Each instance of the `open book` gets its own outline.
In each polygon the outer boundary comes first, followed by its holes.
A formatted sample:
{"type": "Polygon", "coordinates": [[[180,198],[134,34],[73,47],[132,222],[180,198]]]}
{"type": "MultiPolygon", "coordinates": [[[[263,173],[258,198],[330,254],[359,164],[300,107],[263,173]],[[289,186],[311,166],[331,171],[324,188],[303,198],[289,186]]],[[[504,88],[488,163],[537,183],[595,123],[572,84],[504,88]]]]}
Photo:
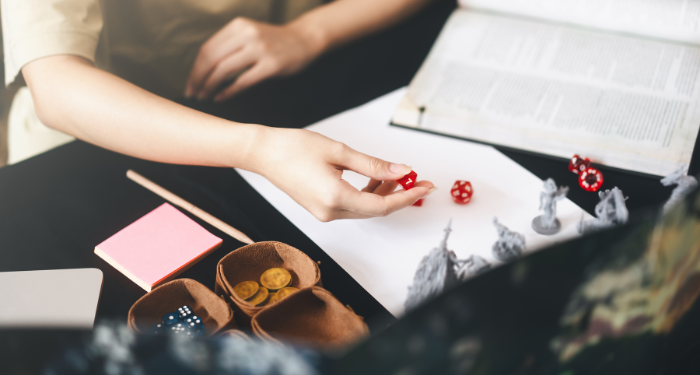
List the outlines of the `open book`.
{"type": "Polygon", "coordinates": [[[460,7],[452,14],[393,116],[392,124],[564,158],[579,154],[599,164],[654,175],[665,175],[690,163],[700,124],[700,0],[659,1],[601,0],[460,0],[460,7]]]}

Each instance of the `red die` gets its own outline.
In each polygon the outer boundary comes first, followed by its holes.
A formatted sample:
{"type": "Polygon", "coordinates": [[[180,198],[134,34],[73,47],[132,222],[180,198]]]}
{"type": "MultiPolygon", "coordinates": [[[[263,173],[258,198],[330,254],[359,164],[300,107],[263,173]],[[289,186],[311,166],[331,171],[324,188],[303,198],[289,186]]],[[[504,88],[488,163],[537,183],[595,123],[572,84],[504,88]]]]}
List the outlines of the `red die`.
{"type": "Polygon", "coordinates": [[[461,204],[465,204],[469,203],[473,194],[473,189],[471,184],[469,181],[465,181],[457,180],[453,186],[451,190],[451,195],[453,200],[457,203],[461,204]]]}
{"type": "Polygon", "coordinates": [[[410,171],[408,174],[401,178],[396,181],[406,190],[410,190],[414,185],[416,181],[417,175],[414,171],[410,171]]]}
{"type": "Polygon", "coordinates": [[[568,167],[569,171],[578,174],[590,168],[590,160],[587,158],[582,158],[578,155],[574,155],[572,158],[568,167]]]}
{"type": "Polygon", "coordinates": [[[603,176],[601,172],[595,168],[591,167],[583,171],[579,175],[579,183],[581,187],[585,190],[590,192],[594,192],[599,190],[603,183],[603,176]]]}
{"type": "Polygon", "coordinates": [[[423,199],[420,199],[416,201],[412,206],[414,206],[421,207],[423,203],[423,199]]]}

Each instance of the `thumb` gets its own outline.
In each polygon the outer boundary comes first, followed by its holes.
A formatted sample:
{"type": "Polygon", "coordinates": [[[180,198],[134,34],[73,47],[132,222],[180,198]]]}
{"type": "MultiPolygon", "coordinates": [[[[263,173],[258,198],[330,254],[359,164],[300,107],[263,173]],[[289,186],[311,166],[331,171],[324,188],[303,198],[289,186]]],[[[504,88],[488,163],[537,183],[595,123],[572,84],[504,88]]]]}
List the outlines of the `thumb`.
{"type": "Polygon", "coordinates": [[[396,180],[406,175],[411,171],[411,167],[403,164],[390,163],[381,159],[364,154],[346,146],[346,150],[341,158],[341,166],[373,179],[383,181],[389,181],[396,180]]]}

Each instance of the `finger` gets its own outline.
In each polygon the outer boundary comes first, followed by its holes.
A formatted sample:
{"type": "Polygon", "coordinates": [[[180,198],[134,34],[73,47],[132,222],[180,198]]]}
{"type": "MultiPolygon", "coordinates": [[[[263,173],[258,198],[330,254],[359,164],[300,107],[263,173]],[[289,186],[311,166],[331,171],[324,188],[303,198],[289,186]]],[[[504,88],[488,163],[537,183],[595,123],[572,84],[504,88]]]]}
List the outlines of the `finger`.
{"type": "Polygon", "coordinates": [[[373,179],[370,179],[370,180],[367,186],[360,191],[365,192],[373,193],[382,183],[382,181],[373,179]]]}
{"type": "Polygon", "coordinates": [[[394,181],[384,181],[381,186],[374,190],[373,193],[378,195],[385,196],[394,192],[395,191],[397,186],[398,186],[398,182],[394,181]]]}
{"type": "Polygon", "coordinates": [[[233,83],[214,97],[214,101],[220,102],[228,99],[240,92],[261,81],[273,75],[274,69],[272,65],[259,62],[239,76],[233,83]]]}
{"type": "MultiPolygon", "coordinates": [[[[417,187],[425,187],[432,190],[429,191],[431,192],[427,194],[422,197],[423,198],[438,189],[439,188],[435,187],[433,183],[429,181],[421,180],[423,181],[417,181],[414,186],[414,188],[417,187]]],[[[406,190],[403,189],[399,189],[392,192],[386,195],[394,194],[398,194],[406,190]]],[[[397,185],[398,187],[398,182],[397,185]]]]}
{"type": "Polygon", "coordinates": [[[255,56],[251,49],[245,48],[226,57],[212,70],[210,75],[206,78],[205,82],[201,87],[198,93],[198,99],[205,99],[209,97],[223,82],[231,77],[235,74],[249,67],[255,63],[255,56]]]}
{"type": "Polygon", "coordinates": [[[349,147],[345,147],[344,151],[339,157],[338,163],[342,166],[368,177],[378,180],[387,181],[394,181],[406,175],[411,171],[411,167],[401,164],[390,163],[381,159],[364,154],[349,147]]]}
{"type": "Polygon", "coordinates": [[[413,204],[419,199],[423,198],[432,192],[433,184],[423,180],[421,184],[417,184],[410,190],[403,190],[384,196],[355,190],[353,191],[346,190],[341,199],[341,208],[364,215],[371,216],[385,216],[413,204]]]}
{"type": "Polygon", "coordinates": [[[223,32],[218,33],[205,43],[200,49],[189,75],[186,86],[186,97],[190,97],[196,94],[200,90],[206,79],[219,62],[227,56],[236,52],[244,46],[246,40],[242,37],[233,36],[223,32]]]}

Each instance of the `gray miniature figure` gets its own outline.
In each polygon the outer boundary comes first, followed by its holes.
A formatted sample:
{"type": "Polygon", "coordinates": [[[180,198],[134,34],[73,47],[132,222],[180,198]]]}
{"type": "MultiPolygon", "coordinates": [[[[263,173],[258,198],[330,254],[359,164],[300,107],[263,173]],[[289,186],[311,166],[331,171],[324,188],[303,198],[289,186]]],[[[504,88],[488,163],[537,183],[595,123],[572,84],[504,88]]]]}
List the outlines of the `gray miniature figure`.
{"type": "Polygon", "coordinates": [[[471,277],[482,273],[488,271],[491,267],[490,263],[483,258],[477,255],[470,255],[467,259],[458,261],[457,277],[461,280],[464,281],[471,277]]]}
{"type": "Polygon", "coordinates": [[[662,185],[667,186],[676,185],[672,192],[670,197],[663,207],[665,213],[671,208],[676,205],[677,202],[681,201],[683,197],[698,186],[698,182],[695,177],[686,175],[684,172],[686,168],[684,166],[660,180],[662,185]]]}
{"type": "Polygon", "coordinates": [[[458,259],[455,253],[447,248],[447,242],[451,229],[451,218],[445,230],[445,234],[439,246],[431,250],[427,256],[423,257],[414,276],[413,285],[409,287],[407,300],[404,305],[407,311],[419,306],[424,300],[438,295],[446,289],[460,282],[487,271],[491,268],[491,264],[483,258],[477,255],[472,255],[464,260],[458,259]]]}
{"type": "Polygon", "coordinates": [[[558,189],[553,179],[549,178],[544,183],[544,191],[540,193],[540,205],[539,210],[543,210],[544,214],[534,218],[531,224],[533,230],[539,234],[548,235],[552,235],[559,232],[561,228],[560,222],[556,217],[556,203],[557,201],[565,198],[569,188],[567,187],[561,187],[558,189]]]}
{"type": "Polygon", "coordinates": [[[447,249],[447,240],[451,231],[451,218],[445,230],[445,234],[443,239],[438,247],[432,249],[429,254],[422,259],[414,276],[413,285],[409,287],[407,299],[405,303],[405,307],[407,311],[419,306],[426,299],[439,295],[444,290],[449,287],[457,284],[458,280],[456,272],[456,266],[458,261],[454,252],[447,249]]]}
{"type": "Polygon", "coordinates": [[[595,210],[596,218],[588,221],[584,221],[583,216],[577,226],[579,233],[584,234],[588,234],[600,230],[627,223],[629,217],[629,213],[625,204],[626,197],[624,197],[622,191],[616,187],[611,190],[599,191],[600,202],[596,205],[595,210]]]}
{"type": "Polygon", "coordinates": [[[494,217],[493,223],[497,230],[498,234],[498,239],[492,248],[492,252],[495,258],[503,262],[507,262],[515,259],[519,257],[525,248],[525,237],[521,234],[510,230],[506,227],[498,222],[498,219],[494,217]]]}

